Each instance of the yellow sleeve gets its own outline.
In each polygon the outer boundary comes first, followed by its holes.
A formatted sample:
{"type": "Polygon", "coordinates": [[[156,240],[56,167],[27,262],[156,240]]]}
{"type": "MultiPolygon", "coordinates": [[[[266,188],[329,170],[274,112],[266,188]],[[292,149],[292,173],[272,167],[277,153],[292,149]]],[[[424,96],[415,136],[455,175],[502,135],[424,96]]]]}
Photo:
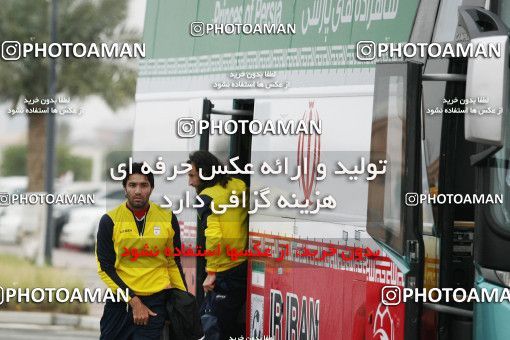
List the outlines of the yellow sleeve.
{"type": "MultiPolygon", "coordinates": [[[[106,272],[101,269],[101,266],[99,261],[97,258],[97,245],[96,248],[96,260],[98,267],[98,274],[101,280],[105,283],[107,287],[111,289],[111,291],[115,294],[117,294],[117,290],[120,289],[122,290],[111,278],[106,272]]],[[[130,290],[129,289],[129,294],[128,301],[131,300],[131,299],[134,294],[135,293],[130,290]]]]}
{"type": "Polygon", "coordinates": [[[124,290],[129,289],[129,294],[132,298],[135,294],[119,276],[117,273],[115,265],[117,256],[114,249],[113,232],[114,224],[111,218],[106,213],[101,219],[99,224],[96,242],[95,252],[98,269],[98,274],[101,279],[112,291],[116,293],[118,289],[124,290]]]}
{"type": "MultiPolygon", "coordinates": [[[[206,249],[212,251],[216,249],[219,244],[221,249],[225,246],[221,244],[222,238],[222,232],[219,215],[212,213],[207,216],[206,223],[205,233],[206,241],[206,249]]],[[[205,258],[207,263],[206,270],[209,272],[217,272],[219,256],[209,256],[205,258]]]]}
{"type": "MultiPolygon", "coordinates": [[[[117,293],[117,289],[120,289],[120,287],[103,271],[99,269],[98,272],[99,276],[103,282],[107,285],[107,287],[111,289],[111,291],[115,294],[117,293]]],[[[131,296],[129,296],[129,299],[128,302],[131,298],[131,296]]]]}

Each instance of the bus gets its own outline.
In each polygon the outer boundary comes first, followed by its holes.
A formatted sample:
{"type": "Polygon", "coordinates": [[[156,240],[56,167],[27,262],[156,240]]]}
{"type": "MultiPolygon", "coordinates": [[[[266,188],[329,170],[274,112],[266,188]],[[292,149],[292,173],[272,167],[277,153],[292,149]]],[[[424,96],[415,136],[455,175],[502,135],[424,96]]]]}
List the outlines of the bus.
{"type": "MultiPolygon", "coordinates": [[[[234,158],[240,168],[268,164],[273,170],[285,162],[291,174],[254,171],[240,174],[250,187],[251,202],[265,189],[274,204],[279,196],[296,200],[285,209],[273,204],[249,216],[249,245],[265,248],[274,256],[285,250],[284,256],[248,258],[248,290],[245,313],[246,337],[287,340],[338,339],[510,339],[510,301],[456,299],[460,292],[496,292],[503,297],[510,286],[510,204],[503,198],[509,194],[507,101],[508,95],[508,27],[510,23],[510,1],[412,0],[148,0],[143,35],[147,55],[139,64],[132,156],[151,162],[161,157],[171,164],[185,163],[192,150],[210,150],[227,164],[234,158]],[[497,57],[429,53],[399,56],[379,55],[375,47],[422,43],[440,49],[449,44],[499,44],[497,57]],[[402,299],[407,291],[414,291],[428,297],[402,299]],[[309,204],[298,210],[303,201],[318,207],[324,203],[319,213],[311,212],[309,204]],[[309,167],[297,180],[293,177],[296,167],[309,167]],[[326,205],[323,197],[334,197],[336,204],[326,205]],[[307,132],[299,122],[319,128],[307,132]],[[304,251],[325,256],[303,256],[304,251]]],[[[186,176],[157,176],[154,196],[177,200],[189,190],[186,176]]],[[[204,233],[197,229],[197,215],[188,205],[178,215],[183,243],[204,244],[204,233]]],[[[201,283],[205,277],[204,258],[183,258],[188,288],[202,301],[201,283]]]]}

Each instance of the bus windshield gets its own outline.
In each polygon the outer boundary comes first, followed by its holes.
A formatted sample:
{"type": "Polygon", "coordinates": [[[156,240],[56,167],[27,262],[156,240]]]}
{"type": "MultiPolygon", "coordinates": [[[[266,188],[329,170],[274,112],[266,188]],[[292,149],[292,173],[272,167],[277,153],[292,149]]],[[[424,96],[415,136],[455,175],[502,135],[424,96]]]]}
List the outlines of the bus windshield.
{"type": "MultiPolygon", "coordinates": [[[[497,204],[491,205],[491,214],[499,227],[506,231],[510,232],[510,200],[505,200],[504,198],[506,197],[510,198],[510,131],[510,124],[506,122],[504,135],[505,140],[502,149],[494,155],[495,161],[495,165],[490,169],[491,173],[490,190],[491,194],[503,195],[503,199],[503,204],[497,204]]],[[[510,27],[510,1],[504,0],[499,3],[498,13],[506,25],[510,27]]]]}
{"type": "Polygon", "coordinates": [[[502,228],[506,231],[510,232],[510,200],[505,200],[504,197],[510,197],[510,134],[509,124],[506,124],[505,129],[505,141],[502,149],[495,154],[495,165],[491,169],[491,175],[490,188],[491,194],[498,195],[502,195],[503,199],[503,204],[495,204],[491,205],[491,214],[500,228],[502,228]]]}

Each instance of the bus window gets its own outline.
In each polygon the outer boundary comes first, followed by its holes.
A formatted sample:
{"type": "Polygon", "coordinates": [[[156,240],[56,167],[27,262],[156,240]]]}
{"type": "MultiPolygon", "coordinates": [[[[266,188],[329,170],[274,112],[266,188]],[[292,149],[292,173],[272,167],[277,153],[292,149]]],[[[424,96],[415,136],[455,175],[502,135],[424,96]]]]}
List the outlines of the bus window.
{"type": "Polygon", "coordinates": [[[371,153],[377,152],[384,154],[389,165],[385,176],[376,179],[369,184],[369,188],[367,226],[369,230],[373,229],[378,238],[399,252],[403,252],[401,229],[401,200],[402,194],[401,181],[403,170],[403,155],[404,151],[403,144],[405,137],[404,97],[403,88],[404,76],[386,75],[376,79],[376,92],[374,96],[374,105],[371,144],[371,153]],[[381,93],[376,93],[379,88],[381,93]]]}
{"type": "MultiPolygon", "coordinates": [[[[433,236],[435,235],[435,227],[434,221],[433,210],[432,205],[426,201],[422,203],[423,229],[423,234],[433,236]]],[[[427,149],[425,143],[422,143],[422,194],[431,194],[427,169],[427,164],[426,159],[427,149]]]]}
{"type": "MultiPolygon", "coordinates": [[[[225,134],[221,135],[215,134],[211,134],[209,137],[209,151],[219,158],[220,161],[224,164],[228,164],[229,158],[229,152],[230,136],[225,134]]],[[[219,119],[223,119],[223,117],[217,117],[213,115],[211,118],[211,124],[212,124],[219,119]]]]}
{"type": "MultiPolygon", "coordinates": [[[[510,125],[506,123],[505,130],[505,141],[503,145],[503,148],[494,155],[495,161],[495,165],[490,169],[491,173],[490,190],[491,194],[503,195],[503,197],[510,197],[510,168],[509,164],[510,160],[510,140],[509,136],[510,130],[510,125]]],[[[510,232],[510,200],[503,200],[503,204],[497,204],[491,205],[491,214],[497,224],[497,226],[507,232],[510,232]]],[[[497,3],[498,7],[497,12],[504,23],[510,27],[510,0],[502,0],[497,3]]]]}
{"type": "Polygon", "coordinates": [[[433,39],[433,42],[449,42],[454,41],[455,37],[456,28],[457,24],[458,8],[462,4],[463,0],[451,0],[447,1],[441,1],[438,16],[435,27],[433,39]]]}
{"type": "MultiPolygon", "coordinates": [[[[509,135],[510,131],[509,124],[506,124],[505,141],[503,148],[494,155],[494,165],[491,169],[491,181],[490,186],[491,194],[496,195],[501,195],[505,198],[510,196],[510,137],[509,135]]],[[[490,205],[491,209],[491,214],[498,226],[506,232],[510,234],[510,200],[503,199],[503,204],[494,204],[490,205]]]]}
{"type": "Polygon", "coordinates": [[[407,229],[406,226],[413,226],[416,221],[412,221],[415,215],[409,213],[409,209],[405,209],[404,203],[412,207],[417,206],[418,190],[422,183],[418,183],[420,170],[420,151],[418,147],[420,131],[416,129],[420,114],[419,108],[421,88],[421,65],[414,63],[388,63],[377,65],[376,72],[370,154],[371,160],[380,159],[381,155],[388,161],[388,165],[385,176],[376,178],[369,183],[367,218],[367,230],[371,236],[387,245],[402,256],[406,250],[406,239],[416,234],[416,230],[407,229]]]}
{"type": "Polygon", "coordinates": [[[497,2],[498,7],[497,12],[497,13],[501,19],[506,25],[506,26],[510,27],[510,1],[508,0],[501,0],[497,2]]]}
{"type": "Polygon", "coordinates": [[[405,120],[404,121],[403,102],[403,77],[391,76],[389,79],[389,86],[386,147],[390,165],[390,171],[386,174],[384,187],[385,191],[384,195],[386,202],[383,209],[383,223],[388,230],[397,237],[399,237],[401,212],[400,207],[401,203],[400,194],[402,190],[401,186],[401,182],[403,159],[402,161],[403,141],[405,132],[404,128],[405,120]]]}
{"type": "MultiPolygon", "coordinates": [[[[438,194],[440,148],[441,134],[443,115],[431,113],[436,108],[443,108],[443,100],[445,96],[446,86],[446,82],[437,82],[423,82],[423,122],[424,128],[423,153],[425,164],[425,170],[422,174],[424,183],[422,187],[423,194],[433,194],[438,194]]],[[[433,207],[428,201],[422,203],[423,209],[423,233],[427,235],[434,235],[435,227],[438,220],[437,208],[433,207]]],[[[427,61],[425,73],[432,74],[444,74],[448,72],[448,59],[431,59],[427,61]]]]}

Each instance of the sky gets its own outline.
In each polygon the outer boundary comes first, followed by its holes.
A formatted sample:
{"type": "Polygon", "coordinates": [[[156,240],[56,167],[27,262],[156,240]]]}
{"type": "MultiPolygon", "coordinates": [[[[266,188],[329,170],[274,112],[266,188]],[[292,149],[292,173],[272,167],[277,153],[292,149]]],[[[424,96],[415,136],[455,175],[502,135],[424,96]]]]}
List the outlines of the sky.
{"type": "MultiPolygon", "coordinates": [[[[76,140],[81,140],[89,138],[94,135],[94,130],[99,127],[112,126],[118,129],[132,128],[134,120],[135,108],[134,104],[121,109],[114,113],[107,106],[99,97],[92,97],[82,102],[71,99],[72,106],[79,106],[84,112],[79,116],[72,116],[58,117],[66,120],[71,126],[71,141],[76,140]]],[[[27,126],[27,118],[16,114],[13,118],[9,118],[6,113],[9,109],[9,105],[0,105],[0,113],[4,115],[0,121],[0,145],[11,142],[18,139],[20,135],[26,134],[27,126]]],[[[145,8],[146,0],[130,0],[129,12],[127,22],[127,27],[136,28],[142,33],[145,13],[145,8]]]]}

